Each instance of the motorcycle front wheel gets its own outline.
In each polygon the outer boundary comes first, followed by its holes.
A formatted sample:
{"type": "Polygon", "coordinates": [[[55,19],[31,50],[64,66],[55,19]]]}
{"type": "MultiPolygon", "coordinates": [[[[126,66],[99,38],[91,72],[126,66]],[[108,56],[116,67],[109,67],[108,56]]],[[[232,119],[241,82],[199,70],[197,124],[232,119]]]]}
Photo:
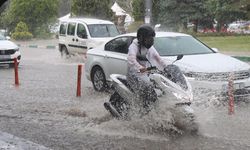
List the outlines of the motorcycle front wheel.
{"type": "Polygon", "coordinates": [[[109,101],[110,103],[116,110],[124,119],[128,118],[129,105],[128,104],[119,94],[118,92],[114,92],[111,96],[109,101]]]}

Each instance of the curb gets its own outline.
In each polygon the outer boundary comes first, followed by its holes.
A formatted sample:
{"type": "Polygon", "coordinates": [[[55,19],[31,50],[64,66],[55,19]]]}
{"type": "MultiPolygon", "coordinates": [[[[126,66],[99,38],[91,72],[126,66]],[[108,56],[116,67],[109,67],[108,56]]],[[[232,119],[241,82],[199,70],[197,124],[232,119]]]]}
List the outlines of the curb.
{"type": "Polygon", "coordinates": [[[58,47],[59,46],[49,45],[45,46],[31,45],[26,45],[16,44],[20,47],[24,47],[35,48],[50,49],[57,49],[58,47]]]}

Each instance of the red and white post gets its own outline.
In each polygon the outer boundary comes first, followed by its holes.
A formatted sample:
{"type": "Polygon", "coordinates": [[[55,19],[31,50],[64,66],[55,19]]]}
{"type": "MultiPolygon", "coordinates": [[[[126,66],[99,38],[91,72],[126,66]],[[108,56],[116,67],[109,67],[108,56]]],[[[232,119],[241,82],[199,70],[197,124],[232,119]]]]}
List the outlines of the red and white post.
{"type": "Polygon", "coordinates": [[[14,66],[15,80],[15,86],[19,86],[19,82],[18,71],[18,65],[17,58],[14,58],[14,66]]]}
{"type": "Polygon", "coordinates": [[[233,92],[234,94],[233,83],[234,75],[232,74],[230,74],[228,85],[228,89],[229,103],[228,102],[229,106],[229,113],[228,111],[229,115],[235,114],[234,113],[234,96],[233,92]]]}
{"type": "Polygon", "coordinates": [[[81,81],[82,69],[82,65],[80,64],[78,65],[78,69],[77,82],[77,90],[76,95],[77,97],[81,97],[81,81]]]}

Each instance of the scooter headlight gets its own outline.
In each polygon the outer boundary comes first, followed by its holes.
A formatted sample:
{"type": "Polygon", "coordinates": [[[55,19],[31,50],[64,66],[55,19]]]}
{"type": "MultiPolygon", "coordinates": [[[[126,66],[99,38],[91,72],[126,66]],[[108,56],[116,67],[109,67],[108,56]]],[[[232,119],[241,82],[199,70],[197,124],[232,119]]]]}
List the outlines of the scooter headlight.
{"type": "Polygon", "coordinates": [[[177,93],[173,93],[174,96],[182,101],[193,101],[193,94],[182,95],[182,94],[177,93]]]}

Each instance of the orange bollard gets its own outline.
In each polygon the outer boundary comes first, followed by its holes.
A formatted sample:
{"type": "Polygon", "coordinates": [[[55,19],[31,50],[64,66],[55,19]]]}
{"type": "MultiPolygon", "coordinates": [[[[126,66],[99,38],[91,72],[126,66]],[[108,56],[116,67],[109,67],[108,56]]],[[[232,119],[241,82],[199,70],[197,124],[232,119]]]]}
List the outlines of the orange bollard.
{"type": "Polygon", "coordinates": [[[82,70],[82,66],[80,63],[78,66],[78,70],[77,83],[77,90],[76,95],[77,97],[81,97],[81,78],[82,70]]]}
{"type": "Polygon", "coordinates": [[[17,58],[14,58],[14,65],[15,79],[15,85],[18,86],[19,86],[19,82],[18,71],[18,67],[17,58]]]}
{"type": "Polygon", "coordinates": [[[229,106],[229,115],[235,114],[234,113],[234,101],[233,86],[233,78],[234,78],[233,74],[230,74],[228,85],[228,89],[229,103],[228,102],[229,106]]]}

